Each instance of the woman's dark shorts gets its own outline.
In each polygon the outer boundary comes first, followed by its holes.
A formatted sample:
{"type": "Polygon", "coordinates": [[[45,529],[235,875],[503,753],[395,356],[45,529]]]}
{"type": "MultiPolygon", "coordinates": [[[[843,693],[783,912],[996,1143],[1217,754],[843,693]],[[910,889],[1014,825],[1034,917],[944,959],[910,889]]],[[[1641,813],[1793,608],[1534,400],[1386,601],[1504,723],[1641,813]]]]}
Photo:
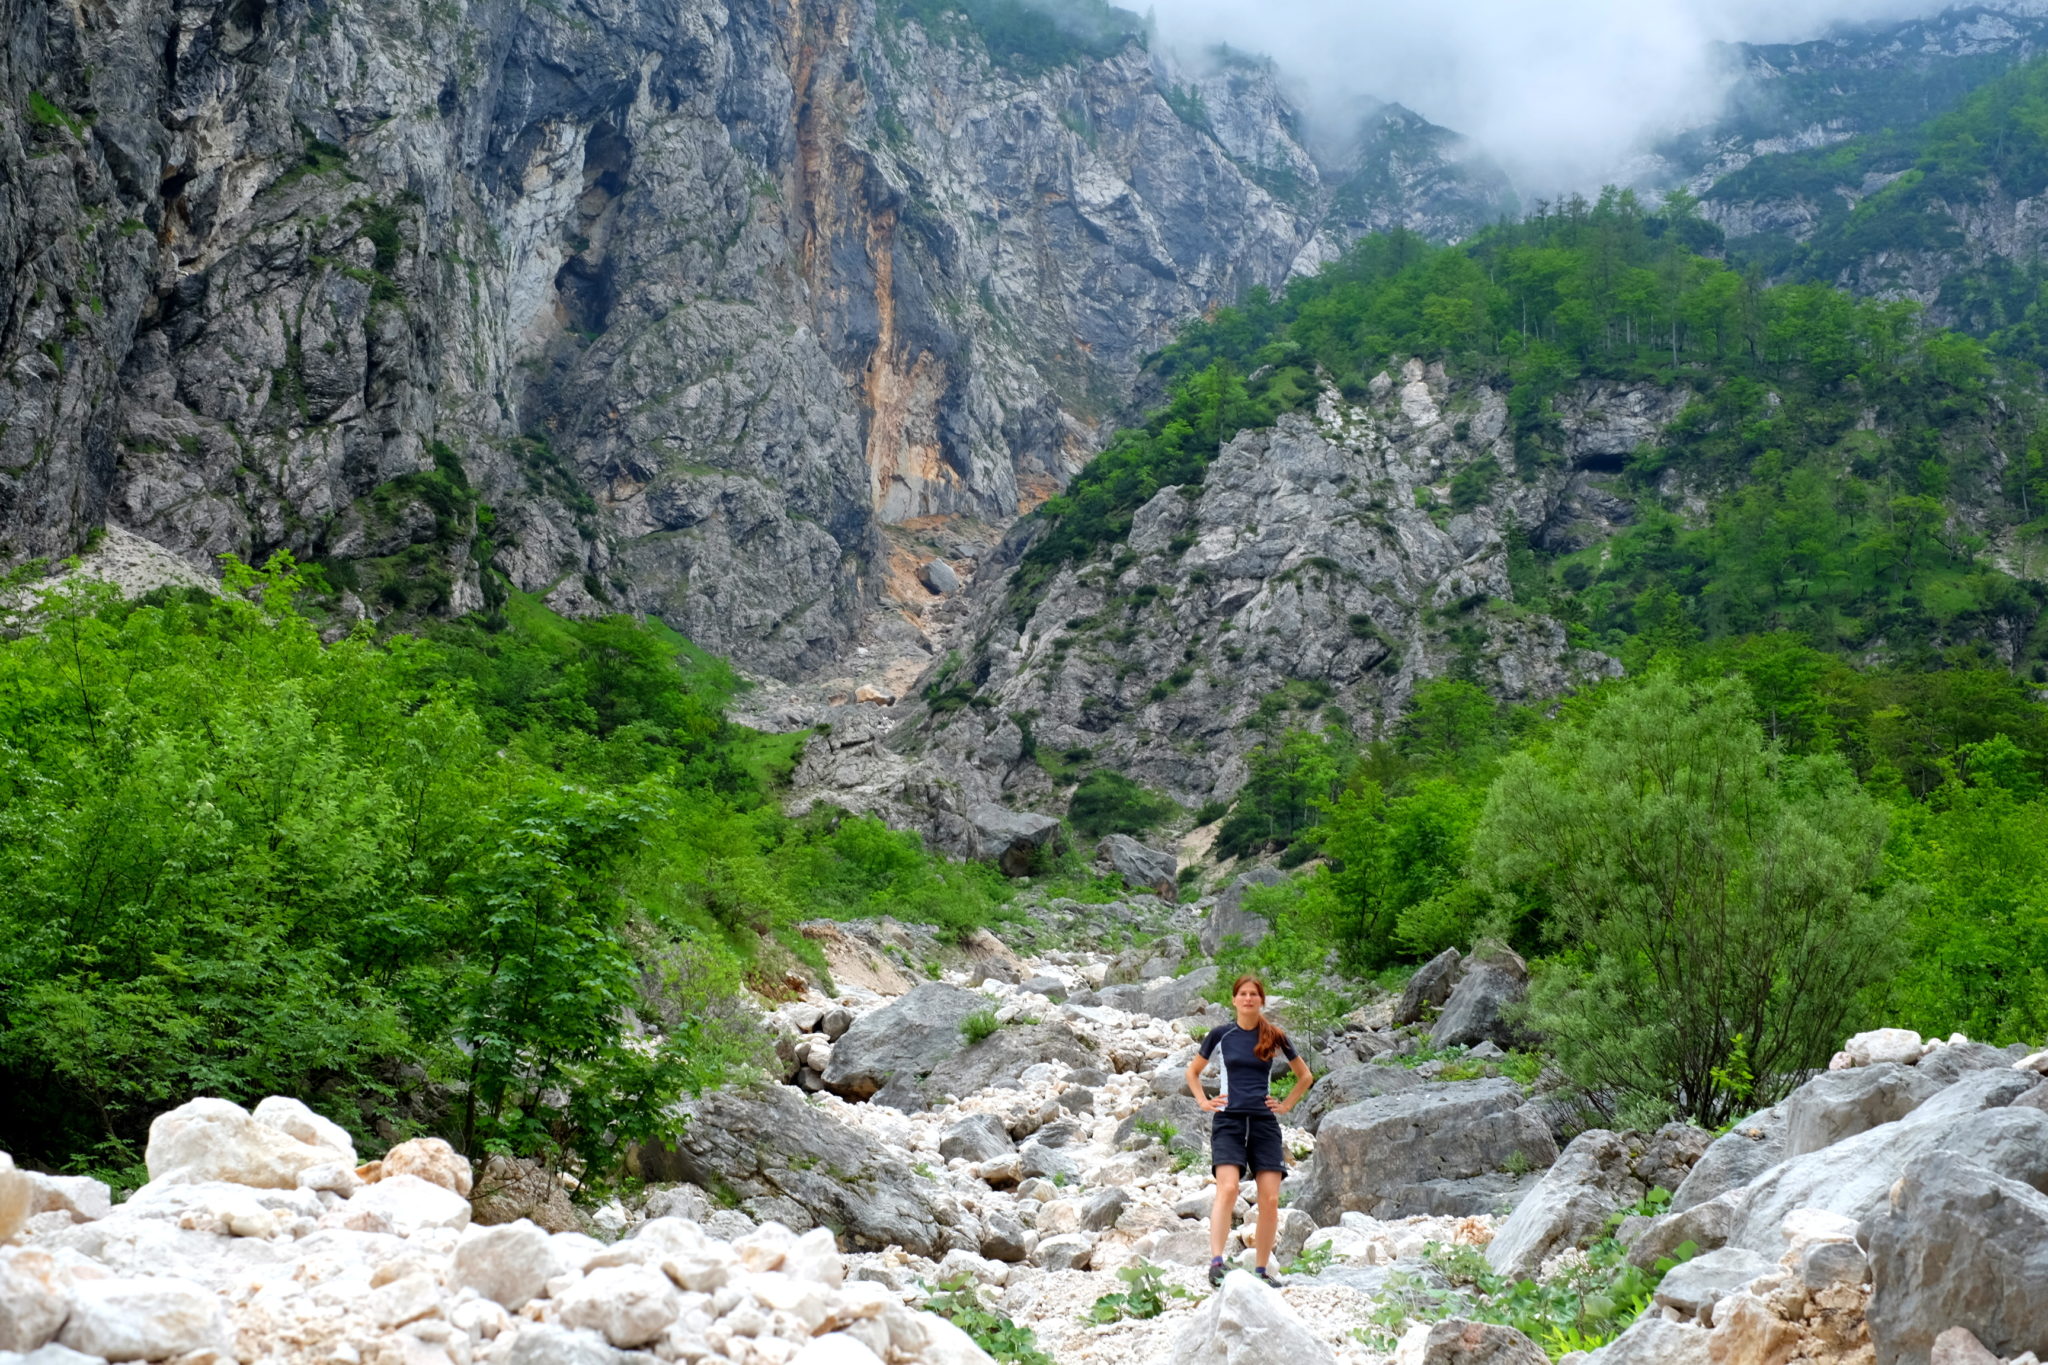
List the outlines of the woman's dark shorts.
{"type": "Polygon", "coordinates": [[[1235,1166],[1248,1175],[1271,1170],[1286,1174],[1285,1152],[1280,1123],[1272,1113],[1235,1113],[1225,1111],[1213,1115],[1211,1141],[1212,1171],[1225,1165],[1235,1166]]]}

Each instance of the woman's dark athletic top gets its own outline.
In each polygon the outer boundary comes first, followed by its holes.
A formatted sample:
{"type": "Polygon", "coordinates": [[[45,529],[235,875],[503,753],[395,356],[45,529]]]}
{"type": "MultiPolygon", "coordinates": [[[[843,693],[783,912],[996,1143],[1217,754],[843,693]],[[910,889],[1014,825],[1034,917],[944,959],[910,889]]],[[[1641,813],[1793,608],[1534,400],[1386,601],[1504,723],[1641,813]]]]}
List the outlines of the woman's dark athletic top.
{"type": "MultiPolygon", "coordinates": [[[[1270,1113],[1265,1102],[1268,1096],[1271,1061],[1260,1061],[1255,1054],[1258,1029],[1245,1030],[1233,1022],[1211,1029],[1197,1049],[1205,1060],[1221,1049],[1225,1072],[1226,1113],[1270,1113]]],[[[1283,1033],[1277,1051],[1291,1061],[1297,1057],[1297,1051],[1283,1033]]]]}

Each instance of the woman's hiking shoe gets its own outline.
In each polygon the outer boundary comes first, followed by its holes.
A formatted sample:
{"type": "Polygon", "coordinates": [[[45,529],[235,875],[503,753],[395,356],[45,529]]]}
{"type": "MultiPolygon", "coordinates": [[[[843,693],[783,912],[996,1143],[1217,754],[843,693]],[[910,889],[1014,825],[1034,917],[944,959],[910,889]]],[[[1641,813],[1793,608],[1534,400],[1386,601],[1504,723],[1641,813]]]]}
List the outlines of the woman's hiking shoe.
{"type": "Polygon", "coordinates": [[[1277,1275],[1271,1272],[1268,1267],[1260,1266],[1255,1268],[1254,1273],[1255,1277],[1269,1286],[1277,1289],[1280,1285],[1280,1281],[1277,1275]]]}
{"type": "Polygon", "coordinates": [[[1212,1258],[1208,1271],[1208,1282],[1213,1287],[1220,1287],[1227,1272],[1227,1268],[1222,1258],[1212,1258]]]}

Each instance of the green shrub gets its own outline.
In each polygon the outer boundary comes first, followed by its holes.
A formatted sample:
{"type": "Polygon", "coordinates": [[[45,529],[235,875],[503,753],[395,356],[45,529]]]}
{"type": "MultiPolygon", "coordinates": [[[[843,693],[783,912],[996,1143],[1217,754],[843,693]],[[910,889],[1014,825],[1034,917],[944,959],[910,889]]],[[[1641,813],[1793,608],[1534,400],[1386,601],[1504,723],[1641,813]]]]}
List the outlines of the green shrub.
{"type": "Polygon", "coordinates": [[[1002,1025],[994,1008],[980,1008],[967,1015],[959,1026],[962,1037],[968,1046],[977,1045],[994,1034],[1002,1025]]]}
{"type": "Polygon", "coordinates": [[[1115,1273],[1129,1288],[1099,1297],[1085,1316],[1084,1321],[1103,1324],[1127,1320],[1144,1320],[1159,1317],[1171,1300],[1195,1298],[1193,1294],[1182,1286],[1168,1283],[1161,1268],[1146,1262],[1122,1267],[1115,1273]]]}
{"type": "Polygon", "coordinates": [[[1083,779],[1069,800],[1068,820],[1077,833],[1090,841],[1114,833],[1139,836],[1173,815],[1177,808],[1171,801],[1148,790],[1121,773],[1099,768],[1083,779]]]}
{"type": "Polygon", "coordinates": [[[1493,887],[1521,887],[1549,903],[1551,933],[1573,951],[1539,972],[1532,995],[1535,1018],[1567,1071],[1587,1087],[1672,1104],[1711,1128],[1751,1097],[1730,1084],[1737,1046],[1768,1094],[1824,1062],[1845,1035],[1861,991],[1887,977],[1898,957],[1903,897],[1877,891],[1886,814],[1837,758],[1789,756],[1755,724],[1749,692],[1738,680],[1690,686],[1665,673],[1652,676],[1556,734],[1545,751],[1512,755],[1493,788],[1472,843],[1472,864],[1493,887]]]}
{"type": "Polygon", "coordinates": [[[921,1306],[958,1326],[1001,1365],[1055,1365],[1051,1357],[1038,1348],[1035,1333],[984,1302],[981,1288],[970,1273],[966,1272],[928,1287],[930,1291],[921,1306]]]}

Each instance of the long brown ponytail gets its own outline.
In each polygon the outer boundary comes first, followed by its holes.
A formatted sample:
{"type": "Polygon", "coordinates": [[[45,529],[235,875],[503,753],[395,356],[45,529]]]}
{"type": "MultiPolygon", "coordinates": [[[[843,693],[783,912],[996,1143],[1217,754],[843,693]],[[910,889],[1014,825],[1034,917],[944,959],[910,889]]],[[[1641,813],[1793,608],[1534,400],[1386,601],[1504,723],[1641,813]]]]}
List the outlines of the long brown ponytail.
{"type": "MultiPolygon", "coordinates": [[[[1262,1009],[1259,1020],[1254,1051],[1260,1061],[1270,1062],[1274,1054],[1285,1039],[1284,1033],[1267,1018],[1262,1009]]],[[[1231,993],[1232,999],[1248,983],[1257,991],[1263,1006],[1267,994],[1265,984],[1256,975],[1244,975],[1236,979],[1232,986],[1231,993]]]]}

